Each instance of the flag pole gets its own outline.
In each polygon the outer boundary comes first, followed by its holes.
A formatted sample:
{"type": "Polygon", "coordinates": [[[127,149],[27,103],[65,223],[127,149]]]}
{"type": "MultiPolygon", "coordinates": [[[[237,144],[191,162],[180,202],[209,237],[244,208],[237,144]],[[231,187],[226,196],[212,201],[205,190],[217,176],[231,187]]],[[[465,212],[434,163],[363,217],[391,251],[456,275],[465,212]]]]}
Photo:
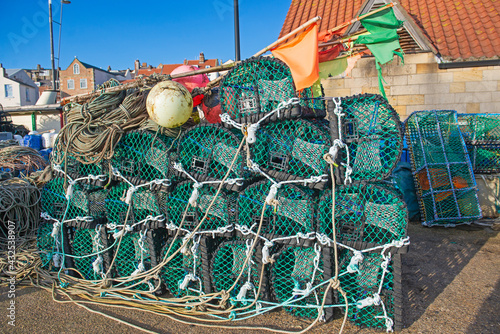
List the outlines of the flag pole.
{"type": "Polygon", "coordinates": [[[276,41],[265,48],[254,54],[254,57],[260,56],[271,49],[280,44],[292,36],[303,30],[307,28],[311,25],[320,20],[322,19],[319,15],[303,24],[291,32],[284,36],[280,38],[276,41]]]}

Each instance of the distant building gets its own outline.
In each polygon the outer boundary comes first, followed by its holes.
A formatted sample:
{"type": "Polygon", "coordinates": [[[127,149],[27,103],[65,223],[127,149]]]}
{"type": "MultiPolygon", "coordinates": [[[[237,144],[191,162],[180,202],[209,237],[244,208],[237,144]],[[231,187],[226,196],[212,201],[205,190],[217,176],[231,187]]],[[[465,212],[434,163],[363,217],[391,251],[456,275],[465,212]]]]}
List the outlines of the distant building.
{"type": "MultiPolygon", "coordinates": [[[[38,63],[36,69],[23,69],[31,78],[39,89],[39,94],[40,96],[44,90],[52,89],[52,69],[45,69],[38,63]]],[[[60,87],[59,86],[59,82],[56,77],[56,88],[60,87]]]]}
{"type": "MultiPolygon", "coordinates": [[[[154,73],[161,74],[169,74],[176,68],[182,65],[191,65],[196,66],[201,69],[214,67],[220,65],[221,61],[218,59],[205,59],[204,53],[202,52],[197,60],[189,60],[185,59],[183,64],[159,64],[156,68],[150,65],[148,67],[147,63],[140,63],[139,60],[136,60],[134,66],[134,72],[136,78],[140,75],[148,76],[154,73]]],[[[219,75],[218,71],[211,73],[206,73],[210,80],[215,80],[219,75]]]]}
{"type": "Polygon", "coordinates": [[[0,87],[2,90],[0,93],[0,104],[4,107],[22,106],[29,105],[33,105],[37,102],[38,96],[38,88],[34,81],[30,77],[23,69],[5,69],[0,63],[0,87]]]}
{"type": "Polygon", "coordinates": [[[118,81],[126,80],[126,75],[131,78],[129,69],[122,73],[118,70],[113,72],[104,70],[95,66],[82,62],[75,57],[75,58],[71,63],[66,70],[60,71],[60,84],[61,96],[62,98],[75,95],[91,92],[98,86],[111,79],[115,79],[118,81]]]}

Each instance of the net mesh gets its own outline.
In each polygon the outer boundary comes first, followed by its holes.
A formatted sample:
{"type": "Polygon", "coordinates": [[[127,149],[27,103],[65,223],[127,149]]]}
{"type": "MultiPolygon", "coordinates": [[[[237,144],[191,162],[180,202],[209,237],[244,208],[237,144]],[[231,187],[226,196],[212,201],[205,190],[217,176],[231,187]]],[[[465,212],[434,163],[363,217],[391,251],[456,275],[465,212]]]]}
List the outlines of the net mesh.
{"type": "MultiPolygon", "coordinates": [[[[222,180],[227,173],[242,139],[242,133],[234,132],[216,125],[205,124],[201,124],[186,131],[179,140],[177,160],[187,172],[200,182],[210,180],[222,180]]],[[[251,175],[246,167],[244,157],[242,152],[240,152],[228,177],[229,179],[242,178],[249,178],[251,175]]],[[[186,176],[182,174],[180,176],[185,178],[186,176]]]]}
{"type": "Polygon", "coordinates": [[[229,240],[220,244],[216,250],[212,259],[211,270],[212,280],[215,291],[229,291],[234,284],[234,288],[230,291],[231,303],[238,307],[246,305],[255,298],[256,291],[259,283],[259,274],[256,262],[255,253],[255,248],[246,266],[245,261],[249,247],[248,240],[229,240]],[[238,300],[238,294],[247,281],[251,283],[255,289],[249,289],[245,296],[248,300],[238,300]],[[237,282],[238,275],[242,272],[243,273],[237,282]]]}
{"type": "Polygon", "coordinates": [[[323,260],[321,253],[317,252],[313,247],[286,247],[277,258],[271,270],[271,282],[273,291],[276,298],[279,302],[285,303],[284,310],[296,316],[310,318],[316,318],[318,315],[318,307],[322,302],[324,293],[323,289],[315,289],[309,294],[305,296],[300,292],[315,286],[324,281],[323,268],[323,260]]]}
{"type": "MultiPolygon", "coordinates": [[[[335,223],[337,240],[351,245],[356,242],[371,243],[382,245],[406,237],[406,231],[408,218],[406,205],[398,192],[389,185],[381,184],[355,184],[348,186],[337,186],[335,192],[335,223]]],[[[332,213],[332,195],[331,190],[326,190],[320,197],[318,209],[318,231],[332,238],[333,234],[331,221],[332,213]]]]}
{"type": "Polygon", "coordinates": [[[416,112],[409,116],[406,122],[406,136],[409,147],[417,193],[420,203],[422,220],[424,225],[453,225],[481,218],[481,213],[478,201],[474,176],[464,141],[457,123],[456,111],[434,110],[416,112]]]}
{"type": "MultiPolygon", "coordinates": [[[[280,181],[303,179],[313,176],[328,175],[329,168],[327,162],[322,158],[329,150],[332,145],[328,131],[323,125],[309,120],[298,119],[296,120],[287,120],[270,123],[260,128],[257,132],[257,139],[255,144],[250,147],[253,161],[259,165],[261,169],[273,177],[280,181]]],[[[322,186],[326,185],[323,181],[322,186]]]]}
{"type": "Polygon", "coordinates": [[[402,138],[401,125],[398,114],[387,101],[379,95],[371,94],[364,94],[342,98],[340,102],[341,109],[336,109],[334,101],[328,101],[328,109],[332,139],[340,139],[347,145],[347,149],[340,149],[336,161],[340,166],[337,170],[337,180],[345,180],[348,175],[354,180],[379,181],[386,179],[392,172],[400,158],[402,149],[402,138]],[[339,132],[339,118],[335,112],[335,110],[341,113],[340,120],[340,135],[339,132]],[[352,172],[346,171],[352,167],[352,172]]]}
{"type": "MultiPolygon", "coordinates": [[[[300,116],[305,117],[325,117],[325,111],[324,100],[314,98],[311,88],[306,88],[297,95],[290,69],[280,60],[268,57],[259,57],[243,61],[233,68],[225,77],[220,86],[222,112],[227,114],[238,123],[255,123],[271,111],[277,108],[279,103],[289,100],[294,97],[300,97],[300,106],[281,112],[279,118],[284,119],[296,118],[300,116]]],[[[275,121],[276,116],[270,118],[275,121]]]]}
{"type": "Polygon", "coordinates": [[[55,241],[51,234],[53,230],[53,223],[48,221],[42,220],[39,226],[37,236],[37,248],[39,252],[39,255],[42,261],[42,268],[47,269],[51,268],[53,265],[52,257],[55,250],[55,241]]]}
{"type": "Polygon", "coordinates": [[[126,224],[133,226],[137,225],[141,227],[151,228],[164,227],[165,213],[162,209],[163,205],[160,204],[160,199],[166,196],[163,191],[153,191],[146,187],[141,187],[134,191],[130,197],[130,209],[126,201],[131,188],[129,184],[121,182],[110,189],[105,201],[106,213],[108,221],[113,224],[122,225],[126,224]]]}
{"type": "Polygon", "coordinates": [[[99,225],[96,229],[92,229],[86,228],[82,229],[78,228],[71,228],[70,241],[71,252],[74,257],[74,263],[75,267],[82,275],[84,279],[91,280],[98,280],[102,279],[105,272],[108,268],[109,264],[109,259],[105,251],[108,246],[107,234],[103,226],[99,225]]]}
{"type": "Polygon", "coordinates": [[[200,226],[198,231],[211,231],[219,228],[228,227],[233,224],[234,216],[235,194],[227,191],[221,191],[216,198],[217,189],[208,185],[202,186],[195,191],[194,182],[184,181],[177,185],[171,194],[168,202],[170,222],[178,226],[184,217],[182,228],[192,230],[197,226],[208,210],[208,214],[206,218],[200,226]],[[189,205],[186,212],[185,217],[183,215],[187,205],[194,191],[198,194],[195,202],[196,206],[189,205]],[[215,202],[210,206],[213,200],[215,202]]]}
{"type": "Polygon", "coordinates": [[[170,293],[176,297],[182,297],[188,295],[192,295],[196,296],[200,295],[204,292],[203,283],[203,277],[199,255],[196,250],[193,255],[193,247],[187,246],[185,252],[178,251],[184,242],[180,239],[173,239],[165,245],[161,253],[163,259],[167,259],[176,252],[172,259],[167,262],[162,268],[160,274],[161,279],[164,283],[170,293]],[[188,277],[189,274],[193,275],[193,278],[188,277]]]}
{"type": "Polygon", "coordinates": [[[96,223],[106,219],[105,200],[107,191],[102,188],[83,183],[76,183],[71,186],[65,184],[65,180],[59,177],[55,177],[50,181],[46,183],[42,191],[41,200],[41,208],[44,213],[48,213],[51,217],[59,221],[65,220],[65,224],[79,224],[78,218],[90,217],[96,223]],[[66,197],[67,194],[71,194],[69,202],[66,197]],[[68,193],[68,187],[72,188],[68,193]]]}
{"type": "MultiPolygon", "coordinates": [[[[129,232],[124,234],[119,245],[117,242],[114,247],[115,257],[114,269],[115,277],[122,278],[133,275],[135,272],[140,271],[140,265],[144,268],[145,271],[151,269],[154,255],[149,247],[152,241],[148,239],[148,235],[143,231],[137,232],[129,232]]],[[[142,279],[132,279],[122,283],[118,283],[114,286],[123,286],[142,291],[153,291],[159,283],[152,279],[142,283],[142,279]]]]}
{"type": "Polygon", "coordinates": [[[113,157],[110,162],[113,167],[118,169],[123,176],[133,184],[141,184],[158,179],[168,179],[170,176],[170,157],[172,152],[177,148],[173,139],[153,132],[145,131],[134,131],[128,133],[122,137],[115,149],[113,157]]]}
{"type": "Polygon", "coordinates": [[[474,173],[483,174],[500,173],[500,114],[458,114],[458,123],[466,144],[474,173]]]}
{"type": "MultiPolygon", "coordinates": [[[[299,233],[306,233],[315,231],[314,214],[314,194],[312,190],[305,188],[300,188],[291,184],[285,184],[278,188],[276,197],[277,203],[275,207],[267,205],[262,222],[261,234],[270,239],[277,237],[295,236],[299,233]]],[[[239,194],[237,208],[238,224],[248,227],[252,227],[255,233],[261,218],[263,206],[272,184],[270,181],[260,181],[249,186],[239,194]]]]}
{"type": "MultiPolygon", "coordinates": [[[[348,250],[344,250],[340,255],[341,270],[340,280],[342,289],[346,292],[348,301],[351,306],[348,312],[348,319],[358,326],[383,329],[387,328],[387,318],[393,322],[400,321],[399,316],[401,305],[401,293],[395,278],[400,278],[400,273],[396,272],[398,268],[394,266],[394,262],[392,259],[387,262],[387,271],[385,274],[382,266],[385,260],[381,254],[377,253],[365,253],[362,259],[354,270],[350,267],[352,259],[354,255],[352,251],[348,250]],[[373,298],[378,295],[381,299],[377,303],[365,303],[368,298],[373,298]]],[[[343,296],[339,294],[339,304],[345,303],[343,296]]],[[[396,258],[401,255],[393,255],[396,258]]]]}

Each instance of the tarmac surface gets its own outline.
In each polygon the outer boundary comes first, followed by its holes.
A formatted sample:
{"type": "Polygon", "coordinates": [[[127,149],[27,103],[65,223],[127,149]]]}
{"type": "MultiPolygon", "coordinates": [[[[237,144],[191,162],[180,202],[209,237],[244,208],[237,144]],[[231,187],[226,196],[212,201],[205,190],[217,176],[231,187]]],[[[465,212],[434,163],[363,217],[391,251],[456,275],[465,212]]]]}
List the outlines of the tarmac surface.
{"type": "MultiPolygon", "coordinates": [[[[409,252],[403,256],[403,312],[405,329],[400,333],[465,333],[469,334],[484,333],[500,333],[500,227],[498,223],[491,228],[474,225],[454,228],[426,228],[412,222],[408,228],[411,243],[409,252]]],[[[15,327],[8,324],[7,314],[10,301],[7,288],[0,288],[0,333],[142,333],[139,330],[86,310],[70,303],[56,303],[49,292],[33,287],[18,287],[16,291],[15,304],[15,327]]],[[[101,311],[154,332],[163,333],[265,333],[261,330],[243,330],[199,327],[180,323],[165,317],[139,311],[98,306],[89,306],[93,309],[101,311]]],[[[306,327],[309,322],[289,315],[282,311],[275,311],[245,323],[228,324],[253,326],[264,325],[296,332],[306,327]]],[[[337,333],[341,323],[341,316],[339,313],[333,322],[317,324],[309,333],[337,333]]],[[[349,323],[343,333],[384,333],[380,331],[358,328],[349,323]]]]}

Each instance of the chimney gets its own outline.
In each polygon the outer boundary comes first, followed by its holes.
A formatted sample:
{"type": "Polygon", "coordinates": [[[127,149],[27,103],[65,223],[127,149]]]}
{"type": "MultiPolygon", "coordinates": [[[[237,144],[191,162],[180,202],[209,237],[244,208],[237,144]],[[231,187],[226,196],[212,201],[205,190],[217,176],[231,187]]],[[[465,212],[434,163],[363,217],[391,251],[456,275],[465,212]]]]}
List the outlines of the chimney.
{"type": "Polygon", "coordinates": [[[147,63],[145,62],[143,62],[141,67],[143,68],[147,68],[147,63]]]}
{"type": "Polygon", "coordinates": [[[39,64],[37,64],[37,70],[40,71],[41,69],[41,65],[39,64]]]}
{"type": "Polygon", "coordinates": [[[111,71],[111,67],[109,64],[107,70],[109,72],[111,71]]]}
{"type": "Polygon", "coordinates": [[[187,59],[185,57],[184,61],[184,65],[187,65],[188,63],[187,59]]]}
{"type": "Polygon", "coordinates": [[[135,75],[139,74],[138,73],[138,71],[140,67],[140,62],[137,58],[137,61],[136,59],[134,63],[134,67],[135,75]]]}
{"type": "Polygon", "coordinates": [[[204,63],[205,61],[204,53],[202,52],[201,52],[199,57],[199,61],[200,63],[204,63]]]}
{"type": "Polygon", "coordinates": [[[6,77],[6,72],[4,67],[3,69],[3,65],[1,62],[0,65],[0,74],[2,77],[6,77]]]}

